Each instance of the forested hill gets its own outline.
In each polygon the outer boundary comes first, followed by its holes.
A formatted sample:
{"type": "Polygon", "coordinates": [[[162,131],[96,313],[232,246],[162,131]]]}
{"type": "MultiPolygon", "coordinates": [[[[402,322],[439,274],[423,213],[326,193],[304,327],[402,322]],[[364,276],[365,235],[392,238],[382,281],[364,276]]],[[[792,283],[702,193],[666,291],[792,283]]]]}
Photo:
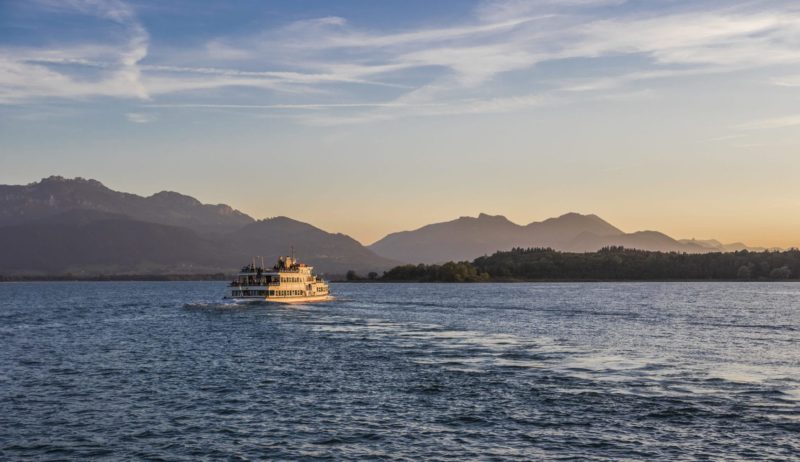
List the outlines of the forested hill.
{"type": "Polygon", "coordinates": [[[387,281],[458,282],[511,281],[640,281],[655,280],[659,281],[686,280],[783,280],[800,278],[800,250],[754,252],[746,251],[727,253],[690,254],[671,252],[656,252],[626,249],[619,247],[609,247],[596,252],[586,253],[571,253],[539,248],[525,249],[518,248],[478,258],[471,262],[451,262],[440,265],[405,265],[396,267],[384,273],[380,280],[387,281]]]}

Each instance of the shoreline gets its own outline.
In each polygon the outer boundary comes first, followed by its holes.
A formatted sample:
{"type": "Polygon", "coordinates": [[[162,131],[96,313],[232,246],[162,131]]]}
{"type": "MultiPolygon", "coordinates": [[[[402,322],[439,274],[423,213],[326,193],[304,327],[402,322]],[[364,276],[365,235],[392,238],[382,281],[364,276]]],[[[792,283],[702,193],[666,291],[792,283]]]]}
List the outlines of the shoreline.
{"type": "MultiPolygon", "coordinates": [[[[503,279],[479,281],[433,281],[411,280],[349,280],[331,279],[327,282],[342,284],[463,284],[467,285],[480,284],[508,284],[531,283],[561,284],[566,283],[681,283],[713,282],[728,283],[732,282],[743,283],[768,283],[775,282],[798,283],[800,279],[761,279],[755,280],[727,279],[529,279],[503,279]]],[[[140,276],[128,275],[113,275],[111,276],[83,277],[35,276],[0,276],[0,283],[57,282],[229,282],[234,276],[218,277],[214,275],[144,275],[140,276]]]]}

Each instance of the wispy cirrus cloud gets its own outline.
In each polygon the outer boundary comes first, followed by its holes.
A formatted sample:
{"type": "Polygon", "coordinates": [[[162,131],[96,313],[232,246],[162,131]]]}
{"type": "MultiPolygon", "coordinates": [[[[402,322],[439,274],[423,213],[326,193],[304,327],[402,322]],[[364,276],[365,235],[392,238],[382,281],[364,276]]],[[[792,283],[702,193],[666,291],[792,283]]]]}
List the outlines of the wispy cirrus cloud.
{"type": "Polygon", "coordinates": [[[144,99],[148,97],[147,90],[141,80],[141,73],[138,64],[148,54],[149,34],[128,5],[120,0],[78,0],[56,1],[39,0],[38,6],[51,14],[78,13],[98,18],[118,26],[117,33],[123,40],[111,44],[100,42],[67,46],[19,47],[0,47],[0,103],[15,103],[44,98],[79,98],[97,96],[130,97],[144,99]],[[102,70],[98,76],[92,79],[58,68],[59,63],[90,67],[102,70]]]}
{"type": "Polygon", "coordinates": [[[800,87],[800,74],[795,76],[785,76],[771,79],[770,82],[774,85],[784,87],[800,87]]]}
{"type": "Polygon", "coordinates": [[[158,117],[154,114],[150,113],[144,113],[138,112],[140,113],[127,113],[126,117],[130,122],[140,124],[144,124],[151,123],[157,120],[158,117]]]}
{"type": "Polygon", "coordinates": [[[791,127],[800,126],[800,115],[789,115],[785,116],[756,120],[742,124],[737,128],[747,130],[754,130],[777,129],[791,127]]]}
{"type": "Polygon", "coordinates": [[[318,50],[322,49],[341,48],[361,49],[366,48],[390,48],[422,44],[428,46],[435,43],[450,42],[479,37],[488,37],[494,34],[503,33],[534,22],[554,17],[549,15],[533,15],[484,23],[434,28],[427,28],[411,31],[394,33],[378,34],[346,28],[347,24],[345,18],[332,17],[309,21],[298,21],[281,30],[281,34],[293,34],[294,38],[285,44],[294,49],[302,48],[318,50]],[[318,40],[320,35],[326,36],[324,41],[318,40]]]}
{"type": "MultiPolygon", "coordinates": [[[[800,64],[800,10],[781,2],[731,4],[712,2],[671,3],[669,8],[625,8],[625,0],[532,0],[484,1],[475,8],[470,19],[445,25],[383,31],[352,24],[345,18],[334,16],[305,19],[250,34],[215,37],[203,43],[162,50],[151,50],[149,34],[131,7],[121,1],[79,0],[64,2],[40,1],[40,6],[51,11],[66,10],[96,17],[120,26],[124,40],[113,43],[94,42],[58,47],[0,47],[0,101],[9,105],[50,98],[89,98],[101,96],[158,102],[162,97],[181,98],[187,106],[195,96],[202,96],[204,107],[234,105],[238,102],[206,100],[216,98],[218,89],[245,88],[267,103],[250,105],[265,110],[312,109],[318,113],[297,118],[308,123],[356,123],[400,117],[510,112],[570,98],[625,95],[624,88],[648,81],[737,72],[758,67],[800,64]],[[567,60],[618,60],[624,58],[631,62],[618,74],[587,65],[581,76],[564,75],[556,83],[525,76],[544,64],[556,65],[567,60]],[[95,78],[88,79],[74,68],[91,70],[95,78]],[[361,91],[366,87],[386,89],[381,92],[361,91]],[[547,87],[532,93],[531,85],[547,87]],[[319,94],[318,102],[308,99],[319,94]],[[281,103],[271,102],[278,95],[281,103]]],[[[795,86],[792,78],[774,80],[776,85],[795,86]]],[[[648,90],[639,88],[630,91],[639,95],[648,90]]]]}

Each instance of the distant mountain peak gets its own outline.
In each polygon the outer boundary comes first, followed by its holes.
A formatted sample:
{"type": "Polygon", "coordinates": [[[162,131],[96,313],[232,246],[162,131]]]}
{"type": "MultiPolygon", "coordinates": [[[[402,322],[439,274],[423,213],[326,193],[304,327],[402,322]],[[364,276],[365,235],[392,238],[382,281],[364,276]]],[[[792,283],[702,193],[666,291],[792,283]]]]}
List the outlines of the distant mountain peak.
{"type": "Polygon", "coordinates": [[[0,226],[44,220],[72,210],[85,210],[123,215],[137,220],[165,225],[186,227],[197,232],[223,233],[238,229],[254,220],[250,217],[226,205],[203,204],[195,198],[172,191],[163,191],[147,197],[112,190],[96,180],[78,177],[69,179],[62,176],[54,175],[26,185],[0,185],[0,226]]]}
{"type": "Polygon", "coordinates": [[[192,206],[199,206],[203,204],[193,197],[172,191],[161,191],[150,196],[146,199],[165,203],[182,204],[192,206]]]}
{"type": "MultiPolygon", "coordinates": [[[[456,224],[461,223],[487,225],[505,225],[520,226],[510,221],[507,217],[500,215],[492,215],[485,213],[479,213],[476,217],[470,216],[462,216],[455,220],[448,222],[442,222],[445,223],[451,223],[456,224]]],[[[441,224],[442,223],[437,223],[433,225],[441,224]]]]}
{"type": "Polygon", "coordinates": [[[482,220],[497,220],[508,221],[508,220],[505,216],[501,215],[492,215],[485,213],[481,212],[478,216],[477,219],[482,220]]]}
{"type": "Polygon", "coordinates": [[[697,246],[710,251],[725,252],[731,252],[745,250],[761,251],[766,250],[762,247],[751,247],[741,242],[737,242],[728,244],[724,244],[718,240],[714,239],[699,239],[694,238],[690,239],[682,239],[678,241],[683,244],[697,246]]]}
{"type": "Polygon", "coordinates": [[[51,176],[43,178],[38,182],[29,183],[27,186],[31,186],[55,184],[85,184],[99,187],[106,188],[100,181],[92,179],[88,179],[80,177],[70,178],[66,178],[62,176],[56,175],[51,175],[51,176]]]}
{"type": "Polygon", "coordinates": [[[98,274],[112,272],[136,273],[187,272],[214,272],[234,270],[254,255],[276,258],[295,249],[305,262],[312,264],[322,271],[343,274],[350,269],[363,272],[386,270],[399,262],[380,257],[347,235],[329,233],[306,223],[282,216],[257,221],[225,204],[204,204],[192,197],[173,191],[162,191],[147,197],[112,190],[93,180],[52,176],[28,185],[0,185],[0,273],[33,274],[71,272],[98,274]]]}
{"type": "Polygon", "coordinates": [[[149,198],[165,198],[180,197],[180,198],[191,197],[174,191],[164,190],[151,195],[149,198]]]}
{"type": "Polygon", "coordinates": [[[63,182],[68,180],[62,176],[56,175],[51,175],[51,176],[43,178],[40,181],[36,182],[29,183],[28,185],[32,185],[44,183],[48,183],[63,182]]]}
{"type": "Polygon", "coordinates": [[[588,214],[586,215],[575,212],[569,212],[553,218],[550,218],[540,222],[533,222],[526,226],[531,229],[536,229],[542,232],[549,230],[554,233],[561,234],[565,240],[570,236],[574,238],[585,231],[601,236],[608,235],[620,235],[625,233],[612,225],[595,214],[588,214]]]}
{"type": "Polygon", "coordinates": [[[286,216],[280,215],[281,216],[268,217],[261,219],[255,221],[255,223],[260,223],[264,224],[268,223],[279,224],[300,224],[307,225],[307,223],[304,223],[286,216]]]}
{"type": "Polygon", "coordinates": [[[468,260],[497,251],[508,250],[514,247],[548,247],[566,249],[581,235],[580,241],[592,246],[625,234],[625,233],[594,214],[584,215],[573,211],[560,216],[521,226],[510,221],[504,216],[481,213],[476,217],[461,217],[452,221],[430,224],[415,230],[389,234],[369,247],[381,256],[411,263],[436,263],[452,260],[457,261],[468,260]]]}
{"type": "Polygon", "coordinates": [[[608,223],[595,214],[583,214],[576,212],[569,212],[556,217],[544,221],[553,220],[584,220],[599,221],[604,223],[608,223]]]}
{"type": "Polygon", "coordinates": [[[637,237],[637,236],[654,238],[668,240],[673,241],[675,240],[664,233],[658,231],[650,230],[640,230],[642,231],[637,231],[627,234],[629,236],[637,237]]]}

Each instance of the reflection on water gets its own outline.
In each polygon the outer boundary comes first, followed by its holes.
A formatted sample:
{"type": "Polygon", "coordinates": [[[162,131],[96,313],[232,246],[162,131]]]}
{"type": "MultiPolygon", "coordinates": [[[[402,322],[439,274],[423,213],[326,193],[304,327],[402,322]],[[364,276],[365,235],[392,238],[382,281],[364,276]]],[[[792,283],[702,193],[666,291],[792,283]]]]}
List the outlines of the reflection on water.
{"type": "Polygon", "coordinates": [[[334,287],[340,301],[316,305],[288,306],[220,301],[221,284],[213,283],[0,284],[0,455],[8,459],[165,458],[299,459],[314,458],[427,460],[500,458],[507,459],[563,458],[609,460],[764,459],[787,460],[800,454],[800,304],[800,286],[793,284],[490,284],[483,285],[343,284],[334,287]]]}

